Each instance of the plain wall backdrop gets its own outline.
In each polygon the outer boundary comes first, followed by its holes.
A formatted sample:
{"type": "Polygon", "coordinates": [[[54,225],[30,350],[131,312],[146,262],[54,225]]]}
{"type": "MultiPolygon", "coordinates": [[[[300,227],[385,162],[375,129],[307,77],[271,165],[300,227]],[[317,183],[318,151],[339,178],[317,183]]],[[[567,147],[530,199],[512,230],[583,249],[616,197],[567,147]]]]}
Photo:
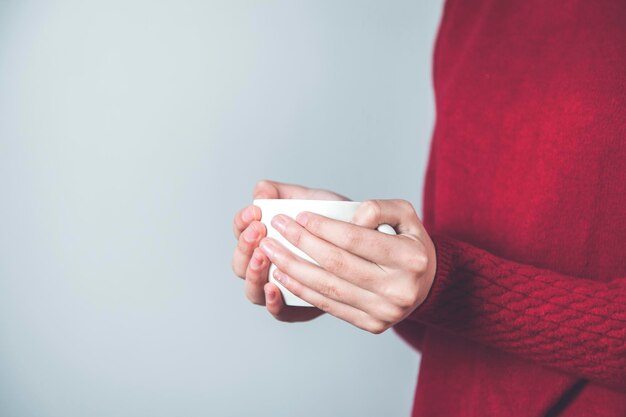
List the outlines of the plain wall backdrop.
{"type": "Polygon", "coordinates": [[[331,189],[357,200],[372,198],[405,198],[420,209],[423,178],[434,117],[431,76],[431,54],[442,1],[99,1],[0,1],[0,416],[407,416],[409,412],[420,358],[391,331],[376,337],[329,316],[304,324],[276,323],[263,308],[249,304],[243,294],[243,282],[232,274],[230,264],[233,248],[232,219],[235,212],[251,202],[254,182],[266,178],[331,189]]]}

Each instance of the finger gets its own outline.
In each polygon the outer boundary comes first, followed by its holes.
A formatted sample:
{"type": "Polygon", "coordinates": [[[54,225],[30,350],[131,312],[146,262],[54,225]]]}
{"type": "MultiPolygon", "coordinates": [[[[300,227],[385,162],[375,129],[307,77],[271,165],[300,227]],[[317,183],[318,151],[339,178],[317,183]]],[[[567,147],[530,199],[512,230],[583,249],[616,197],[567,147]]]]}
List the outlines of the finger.
{"type": "Polygon", "coordinates": [[[349,197],[324,189],[310,188],[295,184],[266,180],[260,180],[255,186],[253,193],[253,198],[257,199],[278,199],[306,199],[329,200],[339,200],[350,201],[349,197]]]}
{"type": "Polygon", "coordinates": [[[297,223],[314,235],[346,251],[379,265],[391,266],[396,264],[398,255],[412,249],[411,245],[415,244],[414,240],[401,235],[389,235],[369,228],[338,220],[333,219],[317,214],[309,212],[301,212],[296,218],[297,223]]]}
{"type": "Polygon", "coordinates": [[[354,307],[363,311],[371,311],[380,300],[378,295],[340,278],[328,271],[294,254],[274,239],[266,238],[261,241],[259,247],[278,268],[291,276],[296,277],[300,284],[328,298],[354,307]]]}
{"type": "Polygon", "coordinates": [[[329,298],[299,282],[290,275],[277,268],[274,272],[274,277],[287,289],[297,296],[321,310],[360,328],[376,334],[383,332],[389,324],[375,318],[363,311],[350,305],[345,304],[329,298]]]}
{"type": "Polygon", "coordinates": [[[234,253],[232,260],[232,268],[234,273],[241,278],[244,278],[247,267],[254,250],[258,245],[260,241],[266,234],[266,229],[264,225],[257,221],[253,221],[240,235],[234,253]]]}
{"type": "MultiPolygon", "coordinates": [[[[286,215],[276,215],[271,223],[292,244],[302,250],[319,263],[325,271],[330,272],[329,276],[309,280],[307,276],[288,270],[277,263],[278,267],[295,277],[298,281],[330,298],[356,307],[366,312],[371,316],[390,322],[396,322],[401,319],[405,308],[414,307],[414,299],[410,296],[418,291],[407,291],[406,285],[400,288],[392,283],[397,284],[399,277],[389,273],[382,268],[366,260],[313,235],[286,215]],[[352,297],[338,294],[341,282],[337,276],[359,288],[369,292],[355,294],[359,299],[355,301],[352,297]]],[[[407,262],[403,265],[409,272],[423,273],[427,261],[420,241],[405,238],[404,241],[395,240],[395,244],[402,246],[393,253],[394,263],[407,262]]],[[[344,289],[350,292],[351,286],[344,289]]],[[[359,226],[354,227],[370,231],[359,226]]],[[[264,245],[266,239],[259,244],[264,245]]]]}
{"type": "Polygon", "coordinates": [[[380,281],[385,273],[379,266],[361,257],[347,251],[313,234],[289,217],[285,215],[279,214],[272,219],[272,224],[288,241],[308,255],[327,271],[356,285],[374,292],[375,288],[380,285],[380,281]]]}
{"type": "Polygon", "coordinates": [[[234,218],[233,226],[233,230],[235,238],[239,239],[242,231],[248,227],[252,221],[261,219],[261,209],[257,206],[251,205],[244,208],[237,212],[234,218]]]}
{"type": "Polygon", "coordinates": [[[245,294],[249,301],[258,305],[265,305],[266,301],[265,297],[264,286],[268,281],[268,272],[270,262],[263,252],[256,248],[254,250],[249,262],[245,275],[245,294]]]}
{"type": "Polygon", "coordinates": [[[309,188],[299,185],[267,180],[260,180],[255,186],[253,193],[253,198],[258,199],[264,198],[269,199],[289,199],[306,198],[310,190],[309,188]]]}
{"type": "Polygon", "coordinates": [[[421,223],[412,204],[406,200],[396,199],[391,200],[368,200],[359,205],[352,219],[352,223],[369,228],[375,229],[382,224],[388,224],[394,228],[398,234],[405,234],[418,236],[421,231],[421,223]]]}
{"type": "Polygon", "coordinates": [[[278,287],[275,284],[267,282],[264,288],[265,293],[266,307],[269,313],[277,320],[287,322],[298,322],[311,320],[325,313],[317,308],[301,307],[294,307],[285,305],[278,287]]]}

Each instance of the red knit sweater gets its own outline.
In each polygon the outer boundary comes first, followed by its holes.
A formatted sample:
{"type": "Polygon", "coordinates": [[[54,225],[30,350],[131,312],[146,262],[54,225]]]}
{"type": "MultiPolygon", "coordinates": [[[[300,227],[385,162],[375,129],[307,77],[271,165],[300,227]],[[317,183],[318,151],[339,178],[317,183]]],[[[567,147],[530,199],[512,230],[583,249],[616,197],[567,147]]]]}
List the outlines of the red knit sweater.
{"type": "Polygon", "coordinates": [[[424,222],[437,247],[438,269],[429,297],[411,316],[395,327],[399,334],[423,353],[415,399],[413,416],[626,416],[626,0],[513,1],[493,0],[447,0],[435,49],[434,70],[437,118],[427,173],[424,200],[424,222]]]}

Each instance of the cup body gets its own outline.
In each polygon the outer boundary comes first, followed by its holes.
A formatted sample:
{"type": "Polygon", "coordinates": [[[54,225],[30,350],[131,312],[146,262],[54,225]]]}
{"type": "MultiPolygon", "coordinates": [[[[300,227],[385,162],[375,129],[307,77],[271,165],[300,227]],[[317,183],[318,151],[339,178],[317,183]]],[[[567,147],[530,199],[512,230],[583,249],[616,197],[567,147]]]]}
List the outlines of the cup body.
{"type": "MultiPolygon", "coordinates": [[[[271,224],[272,218],[278,214],[284,214],[294,219],[301,212],[306,211],[316,213],[331,218],[347,222],[351,222],[353,216],[361,202],[347,201],[319,200],[285,199],[255,199],[252,203],[261,209],[262,216],[261,221],[266,227],[268,237],[274,238],[295,254],[317,265],[320,265],[305,253],[285,239],[271,224]]],[[[273,278],[273,271],[277,268],[273,263],[270,264],[268,280],[279,287],[286,305],[311,307],[311,304],[294,295],[273,278]]],[[[391,234],[396,234],[389,225],[382,225],[377,229],[383,232],[391,234]]]]}

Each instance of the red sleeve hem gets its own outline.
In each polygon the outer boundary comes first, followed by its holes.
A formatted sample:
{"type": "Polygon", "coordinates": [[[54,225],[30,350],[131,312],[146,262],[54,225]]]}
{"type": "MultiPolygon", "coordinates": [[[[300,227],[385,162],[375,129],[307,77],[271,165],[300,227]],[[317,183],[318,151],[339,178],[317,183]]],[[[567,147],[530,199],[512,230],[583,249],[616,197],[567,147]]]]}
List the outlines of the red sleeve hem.
{"type": "Polygon", "coordinates": [[[435,246],[437,267],[433,283],[425,300],[413,311],[409,317],[418,321],[427,321],[426,318],[434,316],[441,297],[447,287],[447,282],[450,278],[450,272],[454,266],[454,245],[446,238],[442,236],[430,236],[435,246]]]}
{"type": "Polygon", "coordinates": [[[586,378],[622,391],[626,389],[626,282],[626,276],[601,281],[566,275],[553,271],[504,259],[469,244],[444,236],[433,235],[432,239],[436,247],[437,267],[433,283],[424,302],[408,316],[407,320],[448,332],[566,372],[574,376],[586,378]]]}

